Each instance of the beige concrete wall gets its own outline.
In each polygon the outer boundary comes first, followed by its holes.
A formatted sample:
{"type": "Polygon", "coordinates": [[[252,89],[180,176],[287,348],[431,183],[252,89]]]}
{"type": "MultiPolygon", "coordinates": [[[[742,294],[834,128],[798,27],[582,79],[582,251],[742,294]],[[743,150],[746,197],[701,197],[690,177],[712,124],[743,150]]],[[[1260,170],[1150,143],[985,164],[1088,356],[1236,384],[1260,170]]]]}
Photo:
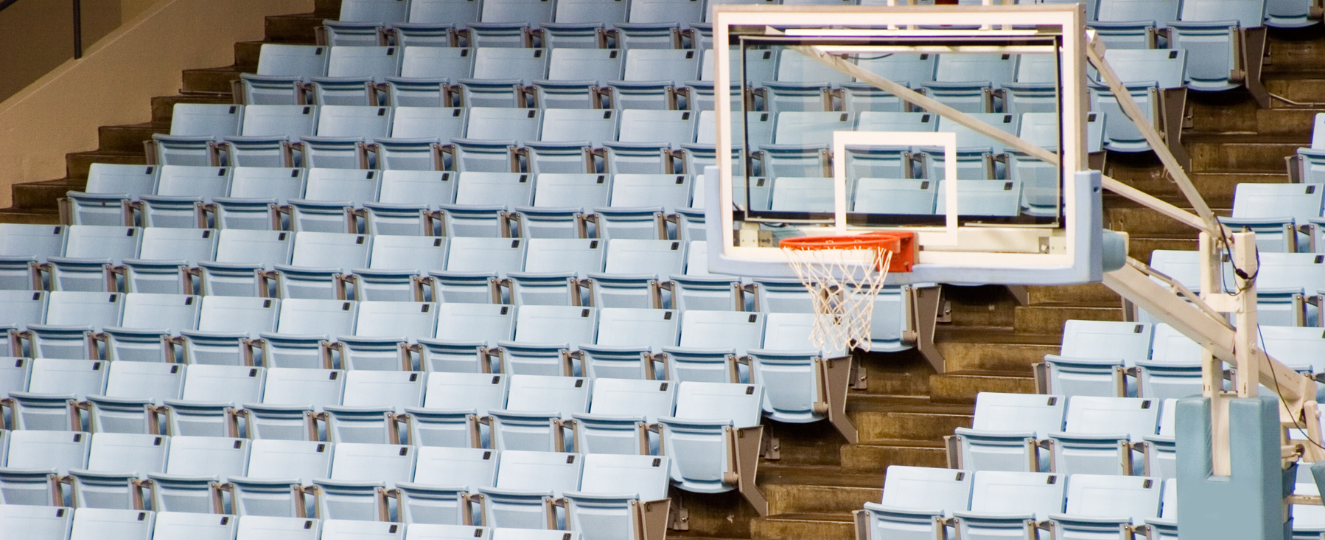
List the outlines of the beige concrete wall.
{"type": "Polygon", "coordinates": [[[153,6],[165,0],[122,0],[120,3],[120,11],[122,19],[122,23],[126,23],[146,11],[153,6]]]}
{"type": "MultiPolygon", "coordinates": [[[[138,123],[150,121],[150,97],[178,93],[182,70],[233,64],[233,42],[263,39],[264,17],[269,15],[312,12],[314,0],[162,0],[86,49],[82,60],[69,60],[0,104],[0,207],[11,206],[11,184],[65,177],[65,153],[97,149],[97,126],[138,123]]],[[[17,2],[10,10],[26,3],[54,3],[45,0],[37,2],[17,2]]]]}

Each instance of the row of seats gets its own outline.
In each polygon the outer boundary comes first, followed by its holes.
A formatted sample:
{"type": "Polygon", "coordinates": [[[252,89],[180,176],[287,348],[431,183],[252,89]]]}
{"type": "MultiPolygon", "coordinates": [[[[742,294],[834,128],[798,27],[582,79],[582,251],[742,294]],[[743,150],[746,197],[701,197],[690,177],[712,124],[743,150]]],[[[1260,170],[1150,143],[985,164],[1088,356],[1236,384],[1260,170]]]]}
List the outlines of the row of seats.
{"type": "MultiPolygon", "coordinates": [[[[1072,396],[1126,396],[1160,399],[1180,398],[1202,393],[1201,346],[1168,325],[1163,323],[1068,320],[1065,325],[1060,355],[1046,355],[1039,375],[1048,385],[1041,392],[1072,396]]],[[[1280,361],[1301,372],[1314,373],[1325,371],[1325,331],[1315,326],[1271,326],[1275,318],[1288,319],[1285,307],[1266,304],[1257,307],[1266,322],[1260,327],[1261,348],[1280,361]],[[1279,312],[1267,308],[1280,307],[1279,312]]]]}
{"type": "Polygon", "coordinates": [[[902,466],[889,466],[886,472],[881,503],[865,503],[858,517],[863,523],[861,540],[883,540],[895,538],[946,538],[955,533],[960,538],[1038,537],[1041,528],[1053,531],[1054,538],[1128,538],[1144,535],[1148,538],[1177,540],[1177,480],[1145,477],[1125,477],[1088,474],[1056,474],[1031,472],[975,471],[902,466]]]}
{"type": "MultiPolygon", "coordinates": [[[[115,174],[123,189],[89,180],[88,192],[123,193],[128,189],[146,190],[154,180],[155,196],[187,197],[274,198],[260,187],[277,182],[286,186],[274,194],[295,199],[305,179],[290,171],[288,179],[273,171],[244,171],[237,187],[225,163],[237,168],[302,166],[310,168],[413,170],[543,174],[649,174],[650,178],[627,177],[643,185],[609,199],[612,206],[639,205],[638,191],[663,182],[665,176],[680,171],[696,174],[715,162],[714,113],[680,111],[556,109],[447,108],[322,106],[247,106],[240,115],[239,106],[195,106],[175,116],[177,135],[154,135],[154,160],[164,166],[198,166],[153,174],[152,169],[122,167],[119,172],[92,170],[92,179],[115,174]],[[276,126],[265,136],[230,136],[258,126],[276,126]],[[303,123],[270,122],[288,112],[303,123]]],[[[844,131],[956,132],[961,179],[1036,178],[1048,170],[1056,186],[1056,168],[1017,153],[1004,144],[951,120],[927,113],[865,111],[858,113],[796,111],[773,114],[756,112],[733,116],[732,135],[757,150],[750,152],[752,176],[825,176],[831,169],[833,132],[844,131]],[[988,156],[1020,155],[1019,162],[1007,165],[988,156]]],[[[895,146],[851,146],[845,150],[849,178],[944,178],[942,148],[895,146]]],[[[1022,114],[973,113],[974,117],[1042,148],[1057,149],[1059,120],[1055,112],[1030,112],[1022,114]]],[[[443,197],[438,203],[538,205],[538,188],[522,176],[498,177],[513,185],[501,199],[480,187],[429,191],[443,197]]],[[[379,195],[379,183],[389,181],[372,173],[324,172],[306,182],[342,182],[366,202],[395,202],[405,195],[391,190],[379,195]]],[[[1087,150],[1100,153],[1107,145],[1105,114],[1087,114],[1087,150]]],[[[689,189],[665,199],[674,206],[703,207],[700,194],[689,189]]],[[[308,200],[346,200],[314,184],[301,193],[308,200]]],[[[745,167],[739,158],[732,160],[738,172],[745,167]]],[[[690,179],[676,185],[689,188],[690,179]]]]}
{"type": "Polygon", "coordinates": [[[749,2],[681,0],[640,0],[612,3],[566,0],[558,2],[533,2],[526,0],[459,1],[455,0],[351,0],[342,3],[339,20],[352,22],[417,23],[451,23],[494,22],[553,22],[621,22],[646,23],[706,20],[709,7],[721,3],[745,3],[772,4],[767,0],[749,2]]]}
{"type": "MultiPolygon", "coordinates": [[[[818,352],[805,337],[814,322],[813,313],[772,313],[565,306],[396,302],[210,297],[137,293],[121,294],[66,292],[42,293],[4,293],[4,326],[14,334],[4,338],[12,352],[40,358],[81,358],[153,362],[174,361],[220,365],[253,365],[259,361],[267,367],[332,367],[328,348],[338,349],[344,369],[449,371],[472,372],[488,371],[554,375],[570,374],[570,359],[560,352],[587,350],[583,363],[600,365],[573,370],[597,377],[624,369],[631,379],[645,374],[640,355],[671,350],[672,363],[684,362],[703,349],[705,359],[721,369],[730,355],[743,356],[749,352],[818,352]],[[417,367],[404,347],[421,356],[417,367]],[[258,358],[250,357],[252,346],[264,349],[258,358]]],[[[690,302],[731,309],[730,282],[724,291],[717,287],[695,291],[690,302]]],[[[665,373],[681,380],[727,379],[723,371],[707,375],[688,371],[700,366],[673,365],[665,373]]],[[[884,327],[880,342],[902,329],[884,327]]]]}
{"type": "Polygon", "coordinates": [[[658,454],[660,441],[644,427],[682,415],[707,394],[749,395],[729,405],[745,404],[738,410],[707,413],[729,419],[739,427],[758,426],[762,406],[770,417],[789,417],[796,412],[773,409],[792,392],[765,393],[761,385],[554,377],[525,375],[393,373],[305,369],[162,365],[137,362],[112,362],[100,373],[106,394],[92,383],[95,376],[74,370],[58,371],[60,361],[76,369],[79,361],[51,359],[23,360],[37,365],[33,385],[58,386],[66,393],[9,392],[5,405],[13,408],[14,432],[88,430],[98,433],[150,435],[160,433],[193,437],[243,437],[255,439],[344,443],[405,444],[416,446],[638,455],[658,454]],[[71,375],[62,385],[48,380],[59,374],[71,375]],[[77,398],[72,391],[98,392],[77,398]]]}
{"type": "Polygon", "coordinates": [[[33,466],[0,468],[0,486],[4,486],[5,505],[47,505],[122,510],[150,508],[154,511],[296,518],[397,522],[406,524],[465,525],[472,520],[488,527],[535,529],[568,524],[589,538],[614,538],[631,527],[630,503],[666,499],[672,462],[668,457],[430,448],[380,444],[339,443],[335,444],[176,436],[34,432],[12,432],[5,436],[12,450],[8,460],[33,466]],[[543,509],[543,497],[566,498],[565,510],[543,509]],[[56,484],[71,484],[73,492],[66,498],[56,484]],[[483,501],[476,512],[470,513],[470,501],[483,501]]]}
{"type": "Polygon", "coordinates": [[[158,512],[131,510],[0,505],[0,527],[22,538],[32,540],[354,540],[366,538],[389,540],[434,540],[451,539],[510,540],[581,540],[579,532],[520,529],[497,529],[480,527],[420,524],[410,525],[343,520],[252,516],[221,516],[182,512],[158,512]]]}
{"type": "MultiPolygon", "coordinates": [[[[432,290],[432,301],[483,301],[446,298],[436,280],[488,289],[491,279],[514,273],[557,274],[557,278],[626,277],[649,280],[672,275],[702,274],[706,258],[704,242],[621,238],[615,239],[442,237],[371,235],[307,231],[290,233],[279,231],[147,228],[78,225],[72,226],[43,226],[25,236],[9,237],[14,245],[49,247],[4,257],[5,290],[20,290],[157,292],[231,296],[275,296],[299,298],[344,298],[342,285],[351,273],[357,276],[350,285],[362,284],[365,292],[349,298],[423,300],[408,293],[429,275],[436,279],[423,285],[432,290]],[[55,249],[61,235],[60,229],[70,229],[63,250],[55,249]],[[201,278],[200,289],[192,286],[192,276],[201,278]]],[[[652,212],[647,224],[654,225],[652,212]]]]}
{"type": "Polygon", "coordinates": [[[184,166],[123,166],[111,172],[99,163],[84,191],[66,193],[68,215],[73,226],[120,226],[131,224],[151,228],[287,229],[297,232],[361,232],[368,235],[481,236],[533,238],[669,239],[674,232],[680,240],[704,240],[704,213],[690,205],[703,203],[702,188],[688,175],[670,174],[503,173],[481,172],[402,171],[184,166]]]}
{"type": "MultiPolygon", "coordinates": [[[[0,478],[7,503],[40,504],[55,492],[48,483],[73,470],[82,470],[99,452],[89,449],[100,437],[108,440],[107,466],[121,473],[120,494],[136,492],[133,480],[147,475],[154,467],[164,466],[167,477],[152,477],[154,509],[172,511],[171,503],[183,504],[191,511],[220,511],[225,506],[213,500],[212,488],[217,479],[245,475],[256,440],[221,437],[137,435],[29,430],[3,432],[9,454],[0,478]],[[118,459],[125,451],[136,457],[137,461],[118,459]],[[151,452],[122,448],[136,445],[151,452]]],[[[710,456],[723,455],[736,430],[758,425],[765,395],[762,385],[688,382],[677,385],[674,417],[658,417],[659,447],[669,457],[647,455],[651,445],[645,441],[617,455],[598,454],[601,460],[634,462],[653,471],[664,494],[669,476],[672,484],[684,490],[713,493],[733,489],[725,477],[735,465],[710,456]]],[[[290,465],[268,462],[265,469],[288,479],[297,470],[307,471],[305,478],[286,481],[276,493],[288,492],[288,485],[318,481],[330,497],[355,495],[375,511],[376,487],[395,488],[397,482],[414,482],[440,486],[461,486],[457,491],[475,490],[485,485],[482,477],[468,482],[421,479],[416,464],[423,454],[457,456],[462,461],[494,461],[498,453],[491,450],[342,442],[331,444],[315,441],[295,449],[314,454],[318,461],[301,459],[287,444],[276,448],[277,459],[294,461],[290,465]],[[334,491],[327,483],[345,481],[334,491]],[[330,474],[324,472],[330,459],[330,474]],[[329,477],[331,482],[314,480],[329,477]]],[[[536,429],[561,431],[571,419],[553,418],[542,426],[523,419],[519,411],[505,413],[510,425],[493,422],[493,437],[506,441],[494,487],[523,492],[495,492],[484,509],[486,517],[506,506],[525,506],[507,516],[514,520],[521,510],[527,520],[531,499],[541,504],[543,496],[561,496],[563,490],[580,489],[580,460],[548,449],[549,445],[523,452],[512,448],[533,440],[536,429]],[[531,467],[510,467],[506,459],[521,456],[531,467]],[[528,473],[542,469],[544,473],[532,478],[528,473]]],[[[604,424],[599,445],[620,446],[622,433],[604,424]]],[[[479,471],[453,462],[438,467],[442,474],[472,474],[479,471]]],[[[634,432],[645,419],[633,422],[619,416],[607,416],[603,418],[634,432]]],[[[361,505],[353,519],[390,519],[361,505]]],[[[638,408],[630,391],[608,400],[638,408]]],[[[667,397],[668,383],[650,382],[655,396],[667,397]]],[[[513,525],[539,528],[551,522],[544,519],[513,525]]],[[[323,509],[350,511],[345,505],[318,504],[323,509]]],[[[487,520],[488,525],[511,526],[511,521],[487,520]]],[[[537,377],[532,377],[525,389],[541,387],[537,377]]],[[[574,427],[593,421],[588,415],[574,427]]],[[[543,383],[570,379],[542,378],[543,383]]],[[[573,439],[577,442],[594,439],[590,436],[573,439]]]]}
{"type": "Polygon", "coordinates": [[[975,418],[971,429],[957,428],[954,435],[947,438],[950,464],[957,468],[978,471],[1048,471],[1063,474],[1098,474],[1152,476],[1171,479],[1176,476],[1176,444],[1173,439],[1175,400],[1110,397],[982,393],[977,396],[975,418]]]}
{"type": "MultiPolygon", "coordinates": [[[[408,2],[389,0],[352,0],[342,4],[339,20],[343,22],[359,22],[395,25],[401,23],[468,25],[475,23],[542,23],[619,25],[623,23],[667,23],[690,26],[705,31],[713,6],[719,4],[731,4],[827,6],[858,5],[889,5],[879,0],[711,0],[702,2],[681,0],[562,0],[540,4],[525,0],[495,0],[482,2],[454,0],[412,0],[408,2]]],[[[1224,4],[1212,1],[1179,3],[1114,0],[1085,0],[1087,20],[1108,22],[1198,20],[1209,12],[1223,8],[1224,4]]],[[[1318,24],[1320,15],[1311,11],[1311,2],[1261,2],[1261,15],[1268,26],[1282,28],[1297,28],[1318,24]]],[[[1029,3],[1077,3],[1073,0],[1066,2],[1049,1],[1029,3]]],[[[919,5],[933,5],[922,0],[919,5]]],[[[968,0],[962,4],[979,4],[968,0]]],[[[1260,26],[1249,20],[1251,26],[1260,26]]]]}

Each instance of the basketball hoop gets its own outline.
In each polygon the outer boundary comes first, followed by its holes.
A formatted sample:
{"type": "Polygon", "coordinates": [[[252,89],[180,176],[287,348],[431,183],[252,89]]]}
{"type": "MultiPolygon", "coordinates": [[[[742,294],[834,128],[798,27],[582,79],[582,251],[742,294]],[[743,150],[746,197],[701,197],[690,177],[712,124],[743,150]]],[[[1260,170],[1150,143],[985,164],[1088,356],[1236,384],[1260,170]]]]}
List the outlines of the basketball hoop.
{"type": "Polygon", "coordinates": [[[914,232],[875,231],[856,235],[837,235],[784,238],[779,245],[786,254],[790,265],[810,293],[816,315],[811,334],[812,341],[822,350],[859,349],[869,351],[874,300],[882,288],[889,272],[910,272],[914,259],[914,232]]]}

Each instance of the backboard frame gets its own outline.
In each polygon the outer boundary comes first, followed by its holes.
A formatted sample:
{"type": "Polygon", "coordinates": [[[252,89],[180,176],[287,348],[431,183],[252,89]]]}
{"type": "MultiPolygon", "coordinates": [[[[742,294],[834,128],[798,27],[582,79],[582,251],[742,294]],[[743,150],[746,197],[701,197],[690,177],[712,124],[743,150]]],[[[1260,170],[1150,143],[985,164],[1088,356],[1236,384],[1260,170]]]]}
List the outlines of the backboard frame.
{"type": "MultiPolygon", "coordinates": [[[[1086,115],[1089,109],[1086,84],[1085,9],[1077,4],[1060,5],[994,6],[911,6],[829,7],[720,5],[714,8],[714,44],[730,43],[733,28],[798,28],[796,34],[811,35],[816,27],[851,26],[851,31],[886,38],[954,37],[959,35],[1008,40],[1049,34],[1058,36],[1063,60],[1060,72],[1062,142],[1058,150],[1062,184],[1063,220],[1058,229],[1005,226],[959,227],[955,243],[946,227],[905,227],[916,232],[922,249],[913,272],[889,277],[892,284],[942,282],[950,283],[1055,284],[1094,282],[1101,280],[1100,254],[1101,234],[1099,173],[1088,171],[1086,147],[1086,115]],[[985,25],[977,29],[952,29],[953,24],[985,25]]],[[[737,246],[732,191],[732,115],[730,81],[739,80],[729,54],[715,55],[716,166],[706,170],[706,200],[719,202],[707,208],[708,239],[722,247],[709,247],[710,272],[773,277],[792,277],[781,250],[774,247],[737,246]]],[[[867,227],[854,230],[884,230],[897,227],[867,227]]],[[[839,226],[833,228],[809,234],[830,234],[839,226]]]]}

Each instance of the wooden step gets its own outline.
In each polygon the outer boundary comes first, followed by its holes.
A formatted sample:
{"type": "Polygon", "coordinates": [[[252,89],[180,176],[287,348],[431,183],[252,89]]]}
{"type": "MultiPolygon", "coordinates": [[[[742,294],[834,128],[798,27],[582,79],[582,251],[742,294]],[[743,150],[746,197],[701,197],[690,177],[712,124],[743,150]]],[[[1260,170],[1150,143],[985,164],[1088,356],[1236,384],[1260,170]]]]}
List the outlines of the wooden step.
{"type": "Polygon", "coordinates": [[[841,465],[844,469],[856,471],[882,473],[888,466],[898,465],[934,467],[946,467],[946,454],[942,441],[893,440],[895,441],[877,441],[866,444],[845,445],[841,449],[841,465]]]}
{"type": "Polygon", "coordinates": [[[86,179],[91,163],[131,164],[146,164],[145,152],[140,148],[136,153],[130,152],[109,152],[98,150],[66,154],[67,176],[72,179],[86,179]]]}
{"type": "Polygon", "coordinates": [[[825,540],[854,540],[854,527],[850,513],[800,513],[775,515],[756,519],[751,524],[751,538],[757,540],[804,540],[808,539],[825,540]]]}
{"type": "Polygon", "coordinates": [[[13,200],[13,209],[48,212],[55,212],[58,208],[57,201],[69,191],[78,191],[83,189],[87,183],[83,180],[67,179],[59,179],[45,181],[16,184],[12,187],[13,200]]]}
{"type": "Polygon", "coordinates": [[[1010,327],[970,328],[952,327],[942,329],[937,340],[937,347],[943,355],[946,369],[952,371],[988,370],[999,371],[1020,371],[1028,369],[1030,365],[1041,361],[1046,354],[1058,354],[1061,336],[1056,333],[1034,334],[1013,332],[1010,327]]]}
{"type": "Polygon", "coordinates": [[[1010,372],[1004,371],[985,371],[954,371],[930,376],[931,400],[937,403],[973,403],[977,394],[981,392],[1024,393],[1035,393],[1034,382],[1030,370],[1010,372]]]}
{"type": "Polygon", "coordinates": [[[312,44],[316,42],[315,28],[319,27],[326,18],[313,13],[305,14],[267,16],[265,22],[265,41],[275,43],[302,44],[312,44]]]}

